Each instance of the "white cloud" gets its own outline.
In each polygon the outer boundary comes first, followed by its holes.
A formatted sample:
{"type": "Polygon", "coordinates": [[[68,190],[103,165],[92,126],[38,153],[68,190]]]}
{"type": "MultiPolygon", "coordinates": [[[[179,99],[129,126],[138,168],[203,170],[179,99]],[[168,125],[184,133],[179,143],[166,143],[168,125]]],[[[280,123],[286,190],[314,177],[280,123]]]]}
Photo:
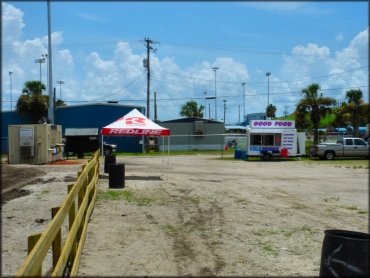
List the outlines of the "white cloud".
{"type": "Polygon", "coordinates": [[[21,37],[23,28],[25,27],[23,20],[24,13],[20,10],[9,4],[3,2],[2,5],[2,24],[3,34],[2,38],[4,42],[10,42],[18,39],[21,37]]]}
{"type": "MultiPolygon", "coordinates": [[[[368,102],[368,87],[362,87],[369,84],[367,67],[368,55],[368,28],[358,34],[350,43],[349,46],[339,51],[332,55],[328,47],[319,47],[315,44],[309,44],[305,47],[300,45],[293,48],[293,55],[284,57],[284,62],[281,68],[280,75],[286,80],[297,80],[299,81],[282,83],[276,90],[291,92],[298,91],[312,83],[319,83],[325,96],[331,97],[337,99],[343,99],[347,90],[352,87],[359,88],[363,91],[364,100],[368,102]],[[323,77],[312,79],[312,77],[323,77]]],[[[292,94],[289,99],[290,103],[295,104],[300,98],[299,94],[296,95],[292,94]]],[[[283,111],[283,102],[280,101],[278,110],[283,111]]]]}

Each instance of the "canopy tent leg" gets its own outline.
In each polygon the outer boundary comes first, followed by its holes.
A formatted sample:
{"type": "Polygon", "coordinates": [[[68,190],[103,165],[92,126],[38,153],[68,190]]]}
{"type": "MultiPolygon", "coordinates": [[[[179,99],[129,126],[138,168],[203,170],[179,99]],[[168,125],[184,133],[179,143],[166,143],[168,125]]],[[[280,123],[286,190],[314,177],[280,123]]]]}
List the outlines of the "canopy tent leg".
{"type": "Polygon", "coordinates": [[[104,154],[104,141],[103,143],[104,138],[103,140],[104,135],[102,133],[101,138],[101,156],[105,155],[104,154]]]}

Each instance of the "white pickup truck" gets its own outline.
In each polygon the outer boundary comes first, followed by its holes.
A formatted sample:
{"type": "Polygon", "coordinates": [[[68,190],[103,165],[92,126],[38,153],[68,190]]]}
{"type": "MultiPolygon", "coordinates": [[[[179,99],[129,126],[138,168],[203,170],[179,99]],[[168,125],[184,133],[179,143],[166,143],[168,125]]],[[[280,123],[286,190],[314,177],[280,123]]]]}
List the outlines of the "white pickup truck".
{"type": "Polygon", "coordinates": [[[335,143],[321,143],[310,148],[310,156],[318,157],[321,159],[333,160],[336,157],[369,157],[369,153],[370,149],[369,145],[363,140],[360,138],[344,138],[341,140],[339,140],[335,143]]]}

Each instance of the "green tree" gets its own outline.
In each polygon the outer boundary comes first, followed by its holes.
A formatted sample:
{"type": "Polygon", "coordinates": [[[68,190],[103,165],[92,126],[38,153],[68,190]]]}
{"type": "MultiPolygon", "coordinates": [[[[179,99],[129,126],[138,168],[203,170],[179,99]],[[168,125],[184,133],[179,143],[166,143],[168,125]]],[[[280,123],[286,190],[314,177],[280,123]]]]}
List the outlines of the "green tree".
{"type": "Polygon", "coordinates": [[[336,119],[336,124],[341,125],[346,125],[344,126],[352,125],[353,129],[353,136],[358,137],[359,135],[359,126],[365,124],[369,122],[369,104],[364,103],[363,98],[362,100],[363,95],[360,89],[356,90],[352,89],[348,91],[347,90],[346,95],[347,103],[344,102],[337,110],[336,119]]]}
{"type": "Polygon", "coordinates": [[[275,119],[276,117],[276,113],[277,109],[276,106],[272,105],[274,104],[269,104],[266,108],[266,116],[270,119],[275,119]]]}
{"type": "Polygon", "coordinates": [[[190,117],[197,117],[201,118],[203,117],[203,113],[204,107],[203,105],[198,106],[198,102],[192,100],[185,103],[185,104],[181,106],[180,114],[181,116],[190,117]]]}
{"type": "MultiPolygon", "coordinates": [[[[26,81],[22,90],[22,94],[18,99],[16,108],[19,114],[26,117],[30,118],[32,123],[37,123],[43,118],[47,118],[48,111],[49,97],[48,95],[42,95],[43,92],[46,88],[44,84],[39,81],[32,80],[30,81],[26,81]]],[[[65,106],[65,103],[61,100],[56,100],[56,106],[65,106]]]]}
{"type": "Polygon", "coordinates": [[[43,117],[47,117],[48,104],[45,98],[42,94],[42,91],[46,88],[44,84],[39,81],[32,80],[30,81],[26,81],[22,90],[22,94],[18,99],[16,108],[19,114],[30,118],[32,123],[36,123],[43,117]]]}
{"type": "MultiPolygon", "coordinates": [[[[331,106],[336,104],[336,100],[332,98],[327,97],[323,97],[322,93],[317,93],[320,89],[319,84],[314,83],[303,89],[302,92],[303,98],[299,101],[297,106],[295,112],[296,117],[300,119],[300,121],[307,119],[305,115],[309,115],[309,119],[312,123],[313,130],[314,134],[314,144],[317,144],[319,136],[318,131],[319,125],[321,118],[331,112],[331,106]]],[[[305,124],[306,126],[309,124],[305,124]]]]}

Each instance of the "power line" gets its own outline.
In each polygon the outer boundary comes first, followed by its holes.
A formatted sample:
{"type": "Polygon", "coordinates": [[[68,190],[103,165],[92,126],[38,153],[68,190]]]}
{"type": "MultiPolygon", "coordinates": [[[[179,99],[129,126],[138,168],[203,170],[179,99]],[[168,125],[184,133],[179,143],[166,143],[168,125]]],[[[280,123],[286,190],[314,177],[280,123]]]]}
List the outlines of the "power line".
{"type": "MultiPolygon", "coordinates": [[[[187,97],[167,98],[157,98],[157,101],[169,101],[186,100],[190,99],[197,100],[204,100],[204,96],[200,96],[202,97],[187,97]]],[[[368,86],[358,86],[354,87],[336,88],[332,88],[320,89],[320,91],[339,90],[357,89],[360,88],[368,88],[368,86]]],[[[287,92],[284,92],[270,93],[270,95],[274,95],[295,94],[301,94],[301,91],[291,91],[287,92]]],[[[121,99],[117,101],[120,102],[143,102],[146,100],[144,99],[139,99],[135,100],[129,99],[121,99]]],[[[268,94],[266,93],[256,93],[254,94],[247,94],[244,96],[248,97],[263,96],[268,94]]],[[[218,97],[229,98],[240,98],[240,95],[221,95],[218,97]]],[[[96,102],[93,100],[87,100],[81,101],[77,100],[71,101],[66,100],[63,102],[96,102]]]]}
{"type": "MultiPolygon", "coordinates": [[[[360,67],[336,73],[326,75],[311,77],[309,77],[301,79],[294,80],[276,81],[270,81],[270,83],[278,84],[281,83],[288,83],[299,82],[309,80],[322,78],[329,77],[342,74],[359,70],[364,68],[368,68],[368,66],[362,66],[364,67],[360,67]]],[[[192,76],[180,74],[167,71],[160,69],[160,71],[173,75],[181,77],[190,79],[194,79],[209,82],[214,82],[214,80],[201,78],[192,76]]],[[[219,81],[218,79],[217,83],[232,84],[239,84],[245,81],[219,81]]],[[[266,84],[266,82],[264,81],[261,81],[257,82],[249,82],[247,83],[253,85],[256,84],[266,84]]]]}
{"type": "Polygon", "coordinates": [[[108,95],[101,98],[99,98],[91,101],[98,101],[106,98],[116,94],[132,85],[133,84],[140,78],[142,77],[145,72],[144,70],[142,74],[141,74],[136,78],[125,86],[119,89],[111,94],[108,95]]]}

